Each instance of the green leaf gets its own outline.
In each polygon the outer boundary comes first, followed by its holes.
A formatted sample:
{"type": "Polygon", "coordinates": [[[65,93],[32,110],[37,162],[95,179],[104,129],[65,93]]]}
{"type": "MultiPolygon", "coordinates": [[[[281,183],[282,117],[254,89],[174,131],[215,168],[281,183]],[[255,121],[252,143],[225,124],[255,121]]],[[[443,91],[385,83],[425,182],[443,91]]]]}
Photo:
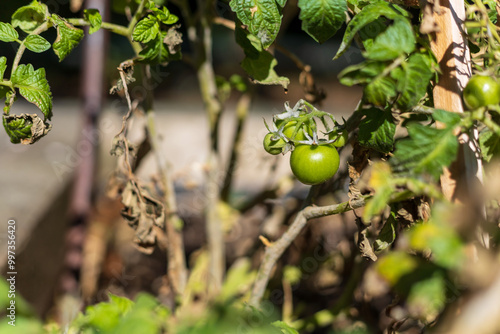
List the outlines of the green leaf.
{"type": "Polygon", "coordinates": [[[0,22],[0,40],[4,42],[11,42],[15,41],[19,38],[19,34],[18,33],[11,24],[2,22],[0,22]]]}
{"type": "Polygon", "coordinates": [[[1,56],[0,59],[0,80],[2,80],[6,69],[7,67],[6,62],[7,64],[7,58],[5,56],[1,56]]]}
{"type": "Polygon", "coordinates": [[[181,53],[180,51],[173,54],[169,52],[168,45],[165,44],[164,41],[168,33],[161,31],[154,40],[149,41],[144,48],[139,54],[141,63],[142,62],[153,64],[165,64],[173,60],[179,60],[181,57],[181,53]]]}
{"type": "MultiPolygon", "coordinates": [[[[259,39],[264,48],[267,49],[274,41],[279,31],[282,15],[281,8],[275,0],[231,0],[230,5],[231,9],[235,12],[238,18],[244,25],[248,27],[248,31],[259,39]]],[[[281,0],[280,4],[284,2],[281,0]]]]}
{"type": "Polygon", "coordinates": [[[61,62],[79,43],[84,35],[83,30],[76,28],[72,25],[58,16],[54,14],[50,17],[54,25],[57,26],[57,38],[53,44],[53,48],[55,53],[61,62]]]}
{"type": "Polygon", "coordinates": [[[418,251],[431,250],[432,254],[431,260],[435,263],[445,268],[452,269],[458,269],[463,263],[465,257],[464,246],[459,236],[453,227],[446,222],[453,222],[453,214],[455,209],[452,205],[446,204],[441,204],[433,207],[433,215],[428,222],[419,224],[415,226],[410,230],[409,237],[410,247],[418,251]]]}
{"type": "Polygon", "coordinates": [[[389,164],[384,162],[376,162],[371,168],[371,172],[369,181],[369,185],[375,192],[374,196],[369,200],[368,200],[363,213],[363,220],[368,221],[374,216],[381,213],[387,205],[395,189],[395,185],[393,181],[393,176],[389,164]]]}
{"type": "Polygon", "coordinates": [[[302,29],[306,32],[315,40],[320,43],[323,43],[334,35],[346,20],[346,16],[347,4],[345,0],[298,0],[298,7],[301,9],[299,18],[302,22],[302,29]]]}
{"type": "Polygon", "coordinates": [[[432,66],[432,61],[429,56],[419,53],[411,55],[402,66],[391,71],[391,77],[397,80],[397,91],[401,93],[400,97],[398,98],[397,103],[403,110],[407,110],[415,106],[425,95],[427,91],[427,87],[433,75],[432,66]]]}
{"type": "Polygon", "coordinates": [[[252,79],[254,82],[265,85],[282,85],[286,90],[290,81],[289,82],[289,78],[280,76],[275,72],[274,68],[278,63],[276,59],[267,51],[262,51],[264,52],[260,52],[257,58],[247,57],[242,61],[241,65],[242,67],[252,79]]]}
{"type": "Polygon", "coordinates": [[[440,109],[435,109],[433,113],[432,112],[432,117],[433,119],[442,123],[446,125],[446,128],[450,128],[451,129],[458,125],[461,121],[461,119],[460,115],[456,112],[451,112],[440,109]]]}
{"type": "Polygon", "coordinates": [[[383,16],[389,19],[394,20],[402,15],[401,10],[390,4],[384,1],[378,1],[364,7],[349,23],[344,34],[341,45],[337,53],[333,59],[338,59],[349,47],[356,34],[365,26],[383,16]]]}
{"type": "Polygon", "coordinates": [[[396,132],[396,126],[390,110],[381,110],[377,108],[370,108],[362,113],[366,116],[360,121],[358,138],[360,145],[371,148],[383,153],[388,153],[393,150],[395,130],[396,132]]]}
{"type": "Polygon", "coordinates": [[[161,21],[163,23],[167,25],[171,25],[177,22],[179,18],[175,15],[171,14],[167,8],[166,7],[162,7],[162,9],[161,9],[154,7],[152,9],[157,19],[161,21]]]}
{"type": "Polygon", "coordinates": [[[52,98],[49,85],[45,76],[45,68],[40,68],[35,71],[31,64],[26,65],[22,64],[17,67],[13,74],[11,79],[14,87],[18,88],[21,95],[28,101],[36,105],[43,113],[46,119],[50,120],[52,115],[52,98]]]}
{"type": "Polygon", "coordinates": [[[102,24],[102,19],[101,15],[97,9],[85,9],[84,12],[84,19],[90,23],[89,33],[90,35],[94,33],[99,30],[102,24]]]}
{"type": "Polygon", "coordinates": [[[3,124],[7,134],[8,134],[12,143],[32,144],[47,134],[50,130],[51,126],[45,123],[35,114],[23,114],[19,115],[3,115],[3,124]]]}
{"type": "Polygon", "coordinates": [[[157,18],[149,14],[148,16],[137,23],[133,31],[132,36],[134,41],[146,43],[156,38],[160,32],[160,28],[159,23],[157,18]]]}
{"type": "Polygon", "coordinates": [[[239,295],[242,295],[249,291],[256,276],[256,271],[252,270],[251,263],[248,258],[241,258],[235,262],[227,272],[227,277],[222,287],[219,297],[222,301],[229,301],[239,295]]]}
{"type": "Polygon", "coordinates": [[[46,39],[41,36],[37,35],[29,35],[24,39],[24,44],[26,48],[33,52],[40,53],[48,50],[51,46],[51,45],[46,39]]]}
{"type": "Polygon", "coordinates": [[[488,162],[494,157],[500,157],[500,137],[494,132],[489,129],[485,129],[480,133],[479,138],[479,142],[483,159],[488,162]]]}
{"type": "Polygon", "coordinates": [[[365,57],[369,59],[378,60],[382,61],[395,59],[401,55],[411,53],[415,48],[416,39],[410,22],[409,20],[403,17],[398,17],[392,25],[387,28],[384,32],[378,35],[370,46],[366,48],[365,57]]]}
{"type": "Polygon", "coordinates": [[[446,283],[442,273],[437,271],[434,275],[427,279],[422,280],[413,284],[407,299],[408,308],[413,317],[420,318],[426,320],[434,320],[443,309],[446,303],[446,283]]]}
{"type": "Polygon", "coordinates": [[[383,107],[392,99],[397,96],[396,88],[396,84],[392,78],[383,76],[379,76],[367,84],[364,90],[364,97],[366,101],[375,105],[383,107]]]}
{"type": "Polygon", "coordinates": [[[370,82],[384,70],[387,65],[385,62],[373,61],[368,60],[359,64],[349,66],[339,73],[339,79],[341,84],[348,86],[352,86],[356,84],[366,84],[370,82]]]}
{"type": "Polygon", "coordinates": [[[33,31],[45,21],[48,10],[47,6],[43,3],[39,3],[37,0],[33,0],[29,5],[18,8],[13,14],[11,23],[14,28],[18,27],[29,34],[33,31]]]}
{"type": "Polygon", "coordinates": [[[408,172],[411,174],[428,174],[437,180],[443,171],[443,167],[449,166],[455,160],[458,149],[458,141],[452,130],[448,129],[439,129],[419,124],[412,124],[408,125],[409,138],[404,139],[396,143],[396,149],[391,163],[395,171],[402,172],[408,172]]]}
{"type": "Polygon", "coordinates": [[[395,285],[403,276],[408,274],[414,271],[418,267],[418,262],[416,258],[404,252],[400,251],[395,251],[389,253],[385,256],[380,259],[376,264],[376,268],[380,275],[386,279],[391,285],[395,285]]]}
{"type": "Polygon", "coordinates": [[[124,314],[130,310],[134,304],[131,300],[125,297],[118,296],[110,293],[109,294],[110,303],[116,305],[119,310],[120,314],[124,314]]]}
{"type": "Polygon", "coordinates": [[[297,330],[286,323],[282,321],[276,321],[272,323],[271,324],[271,325],[279,329],[280,329],[283,334],[299,334],[299,332],[297,330]]]}
{"type": "Polygon", "coordinates": [[[384,224],[378,236],[373,245],[374,251],[378,252],[386,249],[395,241],[396,235],[397,219],[396,221],[395,212],[391,211],[390,215],[384,224]]]}

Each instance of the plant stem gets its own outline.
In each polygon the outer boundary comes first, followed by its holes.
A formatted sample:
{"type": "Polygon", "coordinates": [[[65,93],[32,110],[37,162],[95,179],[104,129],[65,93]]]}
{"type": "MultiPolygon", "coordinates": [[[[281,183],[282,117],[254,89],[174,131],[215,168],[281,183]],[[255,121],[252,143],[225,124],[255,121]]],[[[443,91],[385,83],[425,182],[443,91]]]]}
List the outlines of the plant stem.
{"type": "Polygon", "coordinates": [[[198,5],[200,18],[198,32],[196,39],[191,41],[196,45],[198,54],[197,69],[197,74],[201,93],[205,106],[209,120],[210,134],[210,150],[208,160],[208,176],[206,188],[206,224],[208,248],[210,256],[210,270],[209,295],[211,298],[217,295],[221,289],[225,268],[225,248],[221,222],[218,211],[220,199],[220,193],[219,176],[220,170],[218,134],[219,122],[223,107],[218,97],[212,58],[212,34],[211,17],[213,1],[203,1],[199,0],[198,5]]]}
{"type": "Polygon", "coordinates": [[[260,266],[249,301],[250,306],[258,307],[263,296],[273,268],[276,262],[295,239],[306,225],[308,220],[321,217],[347,212],[364,206],[367,197],[362,197],[352,201],[348,201],[333,205],[320,207],[308,206],[303,209],[298,213],[293,222],[285,233],[275,242],[266,248],[264,258],[260,266]]]}
{"type": "Polygon", "coordinates": [[[234,136],[231,154],[226,170],[226,174],[221,191],[221,195],[220,196],[222,201],[228,202],[235,170],[236,169],[240,151],[241,151],[241,145],[243,130],[244,125],[247,118],[250,105],[251,99],[250,93],[244,93],[240,98],[236,107],[237,120],[236,131],[234,136]]]}
{"type": "MultiPolygon", "coordinates": [[[[106,22],[102,22],[101,27],[102,28],[110,31],[115,34],[123,36],[128,37],[130,36],[130,32],[128,28],[124,26],[116,24],[106,22]]],[[[83,19],[79,18],[71,18],[66,20],[71,24],[75,26],[90,26],[89,22],[83,19]]]]}

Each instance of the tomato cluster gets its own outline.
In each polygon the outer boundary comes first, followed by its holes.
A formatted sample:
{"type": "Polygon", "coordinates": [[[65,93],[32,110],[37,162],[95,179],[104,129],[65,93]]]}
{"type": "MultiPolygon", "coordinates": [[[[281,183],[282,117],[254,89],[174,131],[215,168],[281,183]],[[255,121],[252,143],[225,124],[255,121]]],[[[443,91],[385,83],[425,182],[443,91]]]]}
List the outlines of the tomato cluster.
{"type": "Polygon", "coordinates": [[[348,132],[333,119],[333,116],[315,109],[311,112],[306,112],[306,108],[298,108],[298,103],[294,109],[287,108],[287,112],[275,116],[273,120],[274,130],[272,130],[267,126],[269,131],[264,138],[263,143],[264,148],[269,154],[276,155],[292,151],[290,158],[290,168],[297,179],[301,182],[308,185],[313,185],[323,183],[335,175],[339,168],[339,155],[336,148],[346,145],[348,138],[348,132]],[[326,138],[318,139],[316,124],[316,119],[320,119],[323,123],[327,131],[324,134],[326,138]],[[334,126],[332,129],[329,125],[328,118],[333,120],[334,126]]]}

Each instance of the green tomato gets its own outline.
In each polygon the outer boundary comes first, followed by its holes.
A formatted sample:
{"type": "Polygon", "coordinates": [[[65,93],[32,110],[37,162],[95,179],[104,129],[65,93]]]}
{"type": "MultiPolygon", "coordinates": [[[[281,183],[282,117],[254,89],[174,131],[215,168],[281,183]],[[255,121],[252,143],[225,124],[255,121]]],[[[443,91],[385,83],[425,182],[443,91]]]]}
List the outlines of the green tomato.
{"type": "Polygon", "coordinates": [[[297,145],[290,155],[290,166],[293,173],[300,182],[309,185],[313,185],[322,183],[331,178],[339,170],[339,155],[335,147],[328,145],[297,145]]]}
{"type": "MultiPolygon", "coordinates": [[[[309,135],[312,137],[313,134],[312,131],[307,125],[303,124],[299,130],[297,132],[293,138],[292,137],[294,132],[296,128],[297,121],[290,121],[284,126],[283,130],[283,134],[288,138],[294,141],[302,141],[307,140],[307,138],[304,133],[303,130],[304,126],[309,135]]],[[[283,124],[284,120],[277,120],[275,123],[277,127],[278,128],[283,124]]]]}
{"type": "Polygon", "coordinates": [[[470,79],[463,92],[463,98],[466,105],[469,109],[476,109],[488,105],[495,105],[500,103],[500,84],[494,79],[490,77],[486,76],[475,75],[470,79]]]}
{"type": "Polygon", "coordinates": [[[285,141],[281,138],[277,139],[279,140],[274,140],[272,139],[273,135],[272,133],[268,133],[264,138],[263,143],[264,149],[269,153],[273,155],[276,155],[282,152],[282,148],[286,145],[285,141]]]}
{"type": "Polygon", "coordinates": [[[331,144],[334,146],[339,148],[345,146],[348,140],[348,132],[344,130],[343,132],[339,134],[340,133],[335,132],[331,132],[328,134],[329,140],[337,139],[331,144]]]}

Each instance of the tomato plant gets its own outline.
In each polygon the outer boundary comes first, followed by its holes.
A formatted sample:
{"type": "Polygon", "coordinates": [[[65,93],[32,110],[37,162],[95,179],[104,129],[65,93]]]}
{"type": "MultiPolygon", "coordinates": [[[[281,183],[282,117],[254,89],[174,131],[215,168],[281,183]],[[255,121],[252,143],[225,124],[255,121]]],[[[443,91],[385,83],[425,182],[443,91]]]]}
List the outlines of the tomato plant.
{"type": "Polygon", "coordinates": [[[337,150],[331,145],[299,145],[295,147],[290,156],[290,166],[293,173],[297,178],[301,182],[308,185],[313,185],[322,183],[333,177],[339,168],[339,156],[337,150]]]}
{"type": "MultiPolygon", "coordinates": [[[[79,284],[59,284],[56,276],[44,290],[82,296],[82,304],[97,302],[68,323],[54,325],[56,331],[65,326],[76,333],[89,331],[122,332],[148,328],[153,332],[185,333],[222,331],[303,333],[332,332],[426,332],[475,333],[500,332],[497,310],[484,295],[499,301],[497,271],[500,240],[499,210],[500,104],[500,38],[498,2],[490,0],[451,1],[267,0],[211,0],[207,1],[113,0],[113,15],[88,7],[67,18],[52,2],[34,0],[27,4],[11,2],[11,16],[0,21],[0,41],[14,50],[13,56],[0,56],[0,97],[5,103],[1,122],[12,144],[33,145],[50,134],[52,118],[61,113],[37,54],[52,52],[63,62],[86,36],[106,31],[121,36],[120,58],[110,91],[127,106],[111,148],[117,164],[110,178],[108,195],[92,190],[93,180],[74,182],[73,202],[84,208],[76,222],[101,233],[100,238],[66,238],[83,240],[84,246],[66,247],[72,261],[61,261],[60,267],[72,265],[62,277],[76,279],[79,284]],[[155,120],[154,91],[159,79],[172,82],[170,71],[195,79],[208,124],[205,132],[186,124],[181,133],[207,143],[202,161],[195,162],[196,182],[186,181],[189,167],[175,174],[169,166],[178,161],[161,142],[181,142],[171,133],[162,138],[157,129],[167,125],[155,120]],[[249,129],[253,101],[263,102],[265,89],[275,99],[266,101],[284,108],[274,116],[267,108],[264,139],[249,129]],[[119,229],[132,227],[129,243],[147,255],[139,260],[109,236],[130,236],[119,229]],[[97,303],[103,291],[118,290],[132,298],[140,290],[153,291],[158,298],[138,294],[136,301],[111,295],[109,302],[97,303]],[[115,279],[112,267],[135,269],[134,284],[115,279]],[[359,97],[355,108],[340,110],[347,90],[359,97]],[[114,224],[116,219],[99,219],[104,207],[120,215],[128,224],[114,224]],[[13,106],[22,98],[28,102],[34,113],[21,113],[13,106]],[[149,157],[156,162],[154,171],[137,174],[149,157]],[[273,159],[269,174],[264,153],[285,155],[273,159]],[[238,181],[253,178],[260,181],[242,190],[238,181]],[[256,163],[251,175],[241,175],[248,162],[256,163]],[[145,271],[141,265],[157,259],[158,265],[145,271]],[[278,167],[289,158],[291,172],[278,167]],[[221,143],[227,133],[234,134],[229,143],[221,143]],[[183,212],[185,207],[198,209],[194,214],[183,212]],[[131,124],[141,124],[136,132],[130,131],[131,124]],[[340,123],[336,116],[337,110],[345,116],[340,123]],[[297,180],[314,187],[298,186],[297,180]],[[471,110],[464,114],[462,102],[471,110]]],[[[41,332],[46,331],[34,315],[23,309],[19,317],[41,332]]],[[[187,95],[169,93],[166,109],[172,109],[171,101],[187,95]]],[[[58,319],[66,319],[59,305],[52,301],[58,319]]],[[[85,156],[84,163],[97,160],[96,151],[85,156]]],[[[96,123],[98,111],[92,110],[87,123],[96,123]]],[[[83,165],[77,175],[95,175],[83,165]]],[[[0,322],[1,333],[12,324],[0,322]]],[[[84,104],[95,108],[91,97],[84,104]]]]}

